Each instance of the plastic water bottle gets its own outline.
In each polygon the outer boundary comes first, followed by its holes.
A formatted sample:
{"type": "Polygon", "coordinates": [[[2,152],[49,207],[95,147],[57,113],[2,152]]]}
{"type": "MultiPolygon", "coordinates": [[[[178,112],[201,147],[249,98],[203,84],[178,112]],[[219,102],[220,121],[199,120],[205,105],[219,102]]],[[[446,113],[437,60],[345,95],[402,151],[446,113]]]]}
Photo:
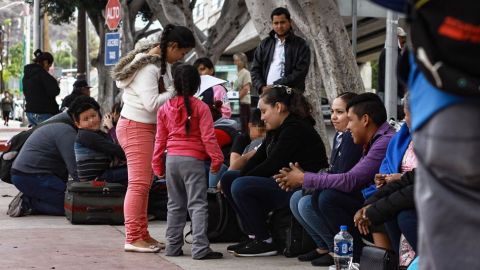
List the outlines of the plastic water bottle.
{"type": "Polygon", "coordinates": [[[334,259],[335,265],[337,270],[349,270],[352,262],[353,256],[353,237],[348,233],[346,225],[341,225],[339,233],[335,235],[334,240],[334,259]]]}

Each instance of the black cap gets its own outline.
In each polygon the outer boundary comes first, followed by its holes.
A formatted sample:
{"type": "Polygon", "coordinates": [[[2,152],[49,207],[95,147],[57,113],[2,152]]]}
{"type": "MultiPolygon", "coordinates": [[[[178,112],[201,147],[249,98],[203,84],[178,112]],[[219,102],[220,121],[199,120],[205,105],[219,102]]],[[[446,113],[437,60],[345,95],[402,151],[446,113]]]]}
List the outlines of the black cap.
{"type": "Polygon", "coordinates": [[[74,88],[81,88],[86,87],[91,88],[91,86],[89,86],[86,80],[80,79],[81,80],[76,80],[73,85],[74,88]]]}

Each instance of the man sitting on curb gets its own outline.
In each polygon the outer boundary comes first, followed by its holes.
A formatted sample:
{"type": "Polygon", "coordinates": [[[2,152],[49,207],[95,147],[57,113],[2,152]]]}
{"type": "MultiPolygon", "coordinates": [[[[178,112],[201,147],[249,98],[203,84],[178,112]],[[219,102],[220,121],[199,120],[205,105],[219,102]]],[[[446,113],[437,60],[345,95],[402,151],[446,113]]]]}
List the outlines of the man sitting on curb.
{"type": "Polygon", "coordinates": [[[327,173],[304,172],[300,165],[293,160],[289,168],[283,168],[280,173],[274,176],[281,189],[292,190],[301,186],[305,189],[315,189],[320,190],[318,201],[318,209],[316,213],[318,217],[317,225],[322,231],[320,236],[328,247],[316,256],[314,266],[328,266],[334,264],[333,257],[333,240],[335,235],[339,230],[340,225],[346,225],[354,240],[353,254],[355,263],[359,261],[363,244],[358,230],[354,228],[353,218],[356,211],[362,207],[364,200],[361,190],[373,182],[374,176],[379,170],[381,163],[384,158],[388,144],[395,132],[386,121],[387,117],[385,108],[379,97],[372,93],[365,93],[352,98],[347,105],[347,109],[349,122],[347,128],[351,133],[354,143],[363,146],[363,154],[359,162],[349,172],[336,174],[327,173]]]}

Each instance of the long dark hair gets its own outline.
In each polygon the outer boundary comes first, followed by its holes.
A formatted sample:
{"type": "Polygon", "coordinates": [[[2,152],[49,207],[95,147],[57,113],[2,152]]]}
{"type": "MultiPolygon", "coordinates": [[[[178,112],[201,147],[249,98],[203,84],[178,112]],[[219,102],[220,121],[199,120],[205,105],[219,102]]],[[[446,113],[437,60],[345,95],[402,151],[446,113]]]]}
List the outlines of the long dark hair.
{"type": "Polygon", "coordinates": [[[194,95],[197,91],[200,85],[200,76],[196,68],[191,65],[186,64],[182,64],[176,68],[174,76],[174,86],[178,96],[183,96],[184,100],[185,107],[187,112],[187,120],[185,125],[186,133],[188,134],[190,130],[191,122],[192,111],[189,98],[194,95]]]}
{"type": "Polygon", "coordinates": [[[302,119],[307,119],[312,120],[312,108],[311,104],[307,101],[304,95],[298,90],[286,86],[280,85],[273,85],[272,88],[262,93],[261,97],[264,103],[272,106],[278,102],[282,103],[286,105],[288,111],[292,114],[302,119]]]}
{"type": "Polygon", "coordinates": [[[38,49],[34,51],[34,55],[35,57],[33,60],[34,63],[40,64],[44,61],[46,60],[49,63],[47,64],[52,64],[54,61],[53,55],[48,52],[43,52],[39,49],[38,49]]]}
{"type": "Polygon", "coordinates": [[[166,72],[166,60],[167,48],[169,45],[169,43],[175,42],[179,48],[195,48],[195,39],[193,34],[191,30],[183,26],[179,26],[171,24],[167,24],[164,28],[162,34],[160,38],[161,60],[161,75],[164,75],[166,72]]]}

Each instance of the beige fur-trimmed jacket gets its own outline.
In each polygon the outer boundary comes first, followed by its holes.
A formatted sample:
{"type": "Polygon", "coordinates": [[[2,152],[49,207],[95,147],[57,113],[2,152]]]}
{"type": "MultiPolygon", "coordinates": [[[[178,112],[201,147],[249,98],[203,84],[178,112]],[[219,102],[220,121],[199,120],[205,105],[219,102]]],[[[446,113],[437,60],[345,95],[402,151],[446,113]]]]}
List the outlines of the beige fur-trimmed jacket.
{"type": "Polygon", "coordinates": [[[175,95],[172,83],[171,65],[167,63],[167,68],[166,73],[163,77],[165,87],[167,91],[163,93],[159,94],[158,87],[158,82],[161,76],[160,69],[160,56],[147,54],[152,45],[149,45],[132,51],[120,60],[113,70],[112,75],[118,87],[124,90],[122,98],[124,104],[121,113],[122,116],[130,120],[143,123],[152,124],[156,124],[156,115],[158,108],[168,100],[175,95]]]}

